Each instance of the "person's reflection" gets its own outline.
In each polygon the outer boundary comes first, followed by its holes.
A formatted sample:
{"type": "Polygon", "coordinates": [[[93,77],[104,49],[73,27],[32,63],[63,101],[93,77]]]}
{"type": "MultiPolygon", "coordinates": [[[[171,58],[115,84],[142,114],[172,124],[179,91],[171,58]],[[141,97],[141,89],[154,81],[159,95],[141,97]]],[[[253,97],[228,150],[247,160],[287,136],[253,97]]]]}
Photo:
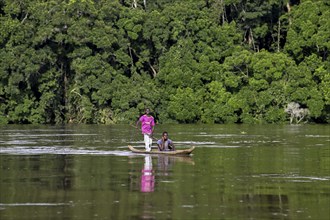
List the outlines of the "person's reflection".
{"type": "Polygon", "coordinates": [[[141,186],[140,188],[141,192],[154,192],[155,178],[153,171],[152,163],[152,159],[150,155],[147,156],[145,156],[144,160],[144,166],[142,170],[141,181],[141,186]]]}
{"type": "Polygon", "coordinates": [[[163,173],[160,175],[164,176],[168,176],[169,174],[169,169],[171,169],[171,167],[174,162],[174,159],[176,158],[169,156],[163,155],[159,155],[158,160],[158,168],[159,172],[163,173]]]}

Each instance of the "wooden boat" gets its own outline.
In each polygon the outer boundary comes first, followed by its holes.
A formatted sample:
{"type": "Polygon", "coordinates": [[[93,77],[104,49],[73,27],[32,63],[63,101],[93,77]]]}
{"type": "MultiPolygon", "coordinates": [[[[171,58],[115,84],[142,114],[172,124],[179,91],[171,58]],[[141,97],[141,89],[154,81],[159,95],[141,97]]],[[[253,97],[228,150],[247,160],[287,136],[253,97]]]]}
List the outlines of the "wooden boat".
{"type": "Polygon", "coordinates": [[[152,154],[157,154],[174,155],[189,155],[195,148],[195,146],[190,147],[192,148],[187,149],[171,151],[160,151],[157,149],[151,149],[153,150],[149,152],[144,149],[143,150],[134,148],[134,147],[129,145],[128,147],[131,151],[135,153],[152,154]]]}

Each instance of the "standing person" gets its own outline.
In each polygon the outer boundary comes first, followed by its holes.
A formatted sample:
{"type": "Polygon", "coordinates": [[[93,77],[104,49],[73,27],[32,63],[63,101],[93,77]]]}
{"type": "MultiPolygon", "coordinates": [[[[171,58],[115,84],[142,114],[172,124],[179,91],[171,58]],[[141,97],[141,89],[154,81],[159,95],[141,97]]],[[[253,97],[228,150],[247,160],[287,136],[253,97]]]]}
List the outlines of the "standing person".
{"type": "Polygon", "coordinates": [[[159,151],[175,151],[175,147],[172,140],[168,139],[168,132],[164,131],[162,134],[162,138],[161,139],[157,141],[157,143],[159,151]]]}
{"type": "Polygon", "coordinates": [[[140,122],[141,124],[141,129],[143,136],[144,134],[144,139],[145,147],[146,151],[151,151],[152,142],[152,138],[155,124],[154,119],[152,115],[150,115],[150,109],[148,108],[145,109],[145,114],[140,117],[136,124],[136,126],[137,128],[140,122]]]}

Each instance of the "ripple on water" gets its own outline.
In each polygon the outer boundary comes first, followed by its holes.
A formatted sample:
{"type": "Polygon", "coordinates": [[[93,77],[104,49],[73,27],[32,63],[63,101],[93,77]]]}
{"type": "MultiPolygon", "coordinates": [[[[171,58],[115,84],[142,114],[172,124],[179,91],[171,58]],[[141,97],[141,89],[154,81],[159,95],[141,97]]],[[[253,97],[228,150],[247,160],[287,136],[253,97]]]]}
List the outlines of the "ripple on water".
{"type": "Polygon", "coordinates": [[[258,175],[253,175],[253,177],[257,178],[264,177],[268,177],[274,179],[284,179],[290,182],[306,182],[323,181],[330,181],[330,176],[328,177],[307,176],[303,176],[291,174],[287,175],[275,174],[260,174],[258,175]]]}
{"type": "Polygon", "coordinates": [[[15,146],[17,147],[9,147],[1,148],[1,154],[20,155],[34,155],[49,154],[60,155],[64,154],[77,155],[111,155],[126,156],[131,154],[132,153],[128,151],[112,150],[106,150],[88,149],[80,148],[82,149],[67,148],[69,147],[54,146],[50,147],[46,146],[32,147],[19,147],[15,146]]]}
{"type": "Polygon", "coordinates": [[[0,207],[10,207],[27,206],[70,206],[74,204],[71,203],[0,203],[0,207]]]}

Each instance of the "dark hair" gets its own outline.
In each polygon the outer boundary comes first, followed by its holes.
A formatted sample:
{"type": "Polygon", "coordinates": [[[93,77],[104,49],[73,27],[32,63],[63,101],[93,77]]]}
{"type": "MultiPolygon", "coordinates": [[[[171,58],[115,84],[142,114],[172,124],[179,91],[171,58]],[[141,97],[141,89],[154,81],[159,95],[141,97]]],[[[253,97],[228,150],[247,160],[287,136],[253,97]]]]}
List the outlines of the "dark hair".
{"type": "Polygon", "coordinates": [[[165,133],[166,134],[168,135],[168,132],[166,131],[165,130],[162,134],[163,137],[165,133]]]}

